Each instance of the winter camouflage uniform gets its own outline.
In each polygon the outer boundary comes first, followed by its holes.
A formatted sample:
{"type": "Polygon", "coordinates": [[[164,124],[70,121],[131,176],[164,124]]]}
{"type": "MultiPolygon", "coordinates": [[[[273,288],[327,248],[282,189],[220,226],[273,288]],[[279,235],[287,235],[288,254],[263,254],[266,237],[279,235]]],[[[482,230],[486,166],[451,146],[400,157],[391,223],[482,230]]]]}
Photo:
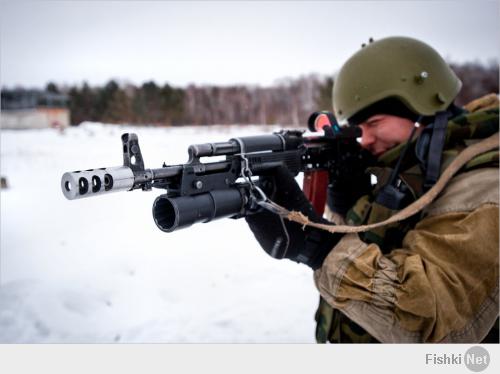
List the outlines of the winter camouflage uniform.
{"type": "MultiPolygon", "coordinates": [[[[474,158],[450,182],[438,198],[418,214],[402,222],[360,234],[347,234],[334,248],[314,275],[315,282],[321,296],[316,316],[317,325],[316,338],[318,342],[408,342],[450,342],[465,343],[498,340],[499,282],[498,264],[499,236],[498,208],[499,194],[498,150],[474,158]]],[[[498,132],[498,97],[489,95],[466,106],[467,111],[449,120],[442,162],[443,170],[465,146],[498,132]]],[[[385,153],[379,160],[381,166],[369,170],[379,180],[371,194],[362,196],[346,215],[345,222],[350,225],[367,224],[382,221],[395,213],[373,201],[379,187],[384,185],[404,145],[400,145],[385,153]]],[[[415,142],[413,142],[400,170],[401,187],[415,200],[424,193],[422,189],[423,178],[415,153],[415,142]]],[[[327,218],[333,214],[327,210],[327,218]]]]}

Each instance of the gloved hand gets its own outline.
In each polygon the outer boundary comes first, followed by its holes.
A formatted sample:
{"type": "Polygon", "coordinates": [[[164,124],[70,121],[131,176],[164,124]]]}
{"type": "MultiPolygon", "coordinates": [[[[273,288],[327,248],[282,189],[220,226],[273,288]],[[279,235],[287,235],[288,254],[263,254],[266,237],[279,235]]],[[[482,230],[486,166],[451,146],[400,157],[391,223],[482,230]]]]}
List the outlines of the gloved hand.
{"type": "MultiPolygon", "coordinates": [[[[315,270],[319,268],[330,251],[341,238],[341,234],[333,234],[326,231],[307,226],[304,230],[300,224],[288,220],[266,210],[256,213],[245,218],[261,247],[271,256],[278,259],[287,258],[296,262],[303,263],[315,270]]],[[[292,175],[284,166],[273,169],[268,175],[260,178],[261,186],[271,200],[288,209],[301,212],[315,222],[329,223],[316,213],[292,175]]]]}
{"type": "Polygon", "coordinates": [[[369,174],[365,174],[363,175],[356,175],[338,180],[330,178],[330,183],[327,190],[327,203],[331,211],[339,214],[345,216],[348,211],[356,202],[360,197],[368,193],[369,193],[371,187],[369,174]]]}
{"type": "Polygon", "coordinates": [[[368,193],[372,190],[371,177],[367,172],[367,168],[376,164],[376,158],[369,152],[360,148],[357,144],[355,148],[349,152],[345,152],[344,157],[334,171],[330,172],[327,193],[327,203],[331,211],[344,216],[360,197],[368,193]]]}

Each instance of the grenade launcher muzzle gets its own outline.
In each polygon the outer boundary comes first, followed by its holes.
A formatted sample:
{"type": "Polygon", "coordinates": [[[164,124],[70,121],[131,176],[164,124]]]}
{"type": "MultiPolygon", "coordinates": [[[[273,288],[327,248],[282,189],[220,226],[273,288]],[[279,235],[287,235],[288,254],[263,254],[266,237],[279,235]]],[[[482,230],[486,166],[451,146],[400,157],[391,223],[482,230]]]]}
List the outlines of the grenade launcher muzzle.
{"type": "Polygon", "coordinates": [[[152,210],[155,223],[163,232],[171,232],[175,230],[188,227],[196,223],[205,222],[209,222],[213,220],[235,216],[243,213],[248,199],[243,189],[235,188],[216,190],[194,196],[176,197],[169,197],[165,194],[158,196],[154,201],[152,210]]]}

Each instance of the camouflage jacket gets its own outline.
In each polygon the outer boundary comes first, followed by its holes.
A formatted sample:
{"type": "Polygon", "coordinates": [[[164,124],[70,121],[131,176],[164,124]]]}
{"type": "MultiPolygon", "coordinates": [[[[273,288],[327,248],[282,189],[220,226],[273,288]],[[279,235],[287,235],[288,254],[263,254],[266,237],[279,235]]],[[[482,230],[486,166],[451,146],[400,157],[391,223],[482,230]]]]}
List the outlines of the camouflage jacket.
{"type": "MultiPolygon", "coordinates": [[[[450,182],[437,198],[419,214],[402,222],[360,234],[347,234],[334,248],[314,275],[315,283],[321,295],[320,305],[316,314],[317,327],[316,338],[318,342],[450,342],[469,343],[483,341],[495,328],[498,337],[498,268],[499,230],[498,215],[499,191],[498,150],[475,157],[450,182]]],[[[498,97],[488,96],[466,106],[467,111],[449,120],[442,160],[442,169],[446,168],[459,152],[470,143],[498,132],[498,97]]],[[[378,188],[385,183],[401,151],[401,145],[382,155],[379,166],[368,171],[379,179],[371,194],[361,197],[346,215],[345,220],[348,225],[360,225],[382,221],[395,213],[373,201],[378,188]]],[[[423,176],[413,151],[403,161],[399,178],[414,200],[421,196],[423,176]]],[[[327,209],[326,218],[333,218],[327,209]]],[[[415,141],[409,148],[414,151],[415,141]]]]}

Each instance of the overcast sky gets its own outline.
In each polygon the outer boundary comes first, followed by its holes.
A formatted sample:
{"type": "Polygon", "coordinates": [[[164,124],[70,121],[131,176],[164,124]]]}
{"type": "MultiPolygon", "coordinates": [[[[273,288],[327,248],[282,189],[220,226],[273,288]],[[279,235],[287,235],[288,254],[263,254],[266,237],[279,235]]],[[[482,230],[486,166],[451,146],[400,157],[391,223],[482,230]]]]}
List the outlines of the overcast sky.
{"type": "Polygon", "coordinates": [[[446,59],[457,62],[480,60],[485,63],[500,56],[500,13],[498,0],[454,0],[450,1],[259,1],[184,1],[130,2],[43,1],[29,2],[9,1],[1,3],[1,23],[0,78],[3,86],[25,85],[43,87],[49,81],[64,84],[82,83],[101,84],[113,78],[138,84],[148,80],[182,86],[189,84],[226,84],[243,83],[268,85],[283,77],[295,77],[310,73],[331,74],[370,37],[377,39],[393,35],[411,36],[427,42],[439,51],[446,59]]]}

